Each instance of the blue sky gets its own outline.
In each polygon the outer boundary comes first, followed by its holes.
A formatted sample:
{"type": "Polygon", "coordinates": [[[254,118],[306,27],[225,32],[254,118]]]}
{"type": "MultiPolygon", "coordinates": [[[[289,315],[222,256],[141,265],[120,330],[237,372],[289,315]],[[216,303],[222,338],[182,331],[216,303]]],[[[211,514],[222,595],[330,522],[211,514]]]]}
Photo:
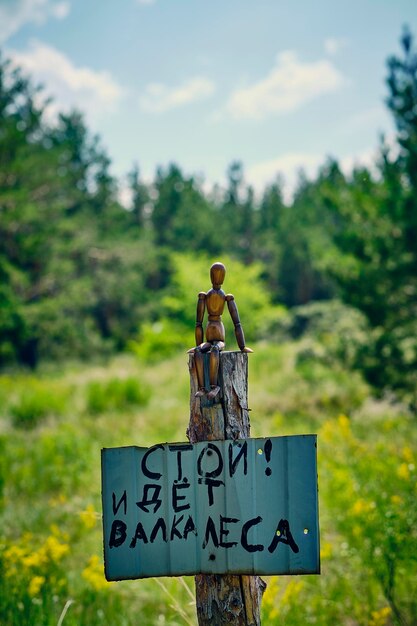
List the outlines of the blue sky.
{"type": "Polygon", "coordinates": [[[75,106],[84,111],[89,127],[99,134],[112,159],[114,173],[122,179],[136,160],[145,179],[151,179],[157,166],[175,161],[188,173],[203,175],[207,185],[223,182],[228,163],[237,158],[243,162],[247,182],[260,189],[280,172],[287,182],[287,192],[291,190],[300,166],[312,177],[328,155],[336,157],[347,170],[357,161],[371,162],[381,132],[392,136],[393,126],[384,104],[387,56],[399,52],[399,39],[404,23],[417,35],[417,0],[257,0],[193,0],[0,0],[0,43],[5,53],[31,73],[55,99],[49,114],[75,106]]]}

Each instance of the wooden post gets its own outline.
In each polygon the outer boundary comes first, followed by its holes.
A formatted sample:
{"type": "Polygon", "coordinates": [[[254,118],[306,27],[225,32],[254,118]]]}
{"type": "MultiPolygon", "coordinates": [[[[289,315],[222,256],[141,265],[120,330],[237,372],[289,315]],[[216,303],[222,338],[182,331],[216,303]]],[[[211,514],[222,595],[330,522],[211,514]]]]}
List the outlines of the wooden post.
{"type": "MultiPolygon", "coordinates": [[[[198,389],[198,384],[194,361],[194,355],[190,354],[189,363],[191,388],[190,399],[190,419],[187,435],[191,443],[203,441],[246,438],[250,437],[250,424],[247,400],[248,362],[248,354],[241,352],[220,352],[219,380],[220,392],[213,402],[204,397],[196,399],[195,394],[198,389]]],[[[262,595],[266,587],[265,583],[259,576],[237,575],[210,575],[200,574],[195,577],[197,614],[199,626],[223,626],[232,624],[236,626],[260,626],[260,608],[262,595]]],[[[208,354],[206,354],[204,364],[205,377],[208,377],[208,354]]]]}

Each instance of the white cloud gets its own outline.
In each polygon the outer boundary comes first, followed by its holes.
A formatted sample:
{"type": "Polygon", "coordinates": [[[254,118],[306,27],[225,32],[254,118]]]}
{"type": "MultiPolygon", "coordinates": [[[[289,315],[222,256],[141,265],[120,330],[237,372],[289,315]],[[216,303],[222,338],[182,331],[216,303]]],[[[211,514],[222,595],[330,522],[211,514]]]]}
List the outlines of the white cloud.
{"type": "Polygon", "coordinates": [[[45,85],[45,93],[54,97],[50,113],[76,107],[88,115],[95,116],[112,111],[123,95],[123,91],[107,71],[95,71],[86,67],[76,67],[69,58],[55,48],[37,41],[31,41],[28,52],[7,51],[13,62],[29,72],[35,81],[45,85]]]}
{"type": "Polygon", "coordinates": [[[0,2],[0,43],[4,42],[20,29],[24,25],[28,23],[43,24],[50,16],[59,19],[64,19],[68,14],[70,10],[70,2],[67,0],[4,0],[0,2]]]}
{"type": "Polygon", "coordinates": [[[375,148],[369,148],[356,155],[347,155],[343,157],[339,160],[339,164],[340,168],[344,173],[346,175],[350,175],[353,171],[355,169],[359,167],[365,167],[373,171],[374,169],[378,153],[375,148]]]}
{"type": "Polygon", "coordinates": [[[347,134],[351,134],[352,132],[361,133],[370,129],[376,133],[392,127],[392,122],[388,110],[380,104],[360,111],[355,113],[350,117],[346,118],[340,131],[347,134]]]}
{"type": "Polygon", "coordinates": [[[323,154],[319,154],[298,152],[292,152],[273,159],[260,162],[248,168],[246,172],[247,181],[258,191],[263,191],[267,185],[273,183],[281,175],[284,179],[284,197],[286,201],[290,201],[297,185],[300,170],[303,170],[309,178],[314,177],[325,160],[323,154]]]}
{"type": "Polygon", "coordinates": [[[60,19],[64,19],[68,16],[71,7],[69,2],[65,1],[63,1],[56,4],[51,7],[51,13],[55,18],[60,19]]]}
{"type": "Polygon", "coordinates": [[[349,45],[349,41],[347,38],[343,38],[329,37],[324,42],[324,48],[327,54],[331,56],[335,55],[342,49],[349,45]]]}
{"type": "Polygon", "coordinates": [[[268,115],[275,114],[284,114],[295,110],[313,99],[328,93],[334,92],[341,88],[347,81],[331,62],[325,59],[312,62],[301,62],[294,51],[285,51],[277,55],[276,64],[265,78],[247,87],[239,89],[232,94],[227,102],[226,109],[231,116],[237,119],[261,119],[268,115]]]}
{"type": "MultiPolygon", "coordinates": [[[[316,178],[319,170],[326,162],[327,157],[325,153],[290,152],[274,159],[262,161],[253,165],[247,169],[245,176],[247,182],[253,186],[257,192],[263,192],[266,186],[282,177],[284,182],[283,196],[286,201],[290,202],[297,187],[300,171],[304,172],[308,179],[316,178]]],[[[372,147],[363,150],[355,155],[349,154],[337,157],[333,155],[338,162],[341,170],[347,176],[351,174],[355,168],[363,166],[369,169],[371,173],[376,174],[376,165],[379,148],[372,147]]],[[[396,155],[398,147],[394,136],[389,136],[386,141],[392,157],[396,155]]]]}
{"type": "Polygon", "coordinates": [[[155,113],[160,113],[204,99],[213,94],[215,90],[215,86],[212,81],[204,77],[194,77],[176,87],[169,88],[161,83],[153,83],[148,85],[145,89],[144,95],[139,98],[139,103],[142,109],[148,112],[155,113]]]}
{"type": "Polygon", "coordinates": [[[149,5],[154,4],[156,0],[136,0],[137,3],[141,5],[149,5]]]}
{"type": "MultiPolygon", "coordinates": [[[[379,145],[376,147],[368,148],[355,155],[347,155],[339,159],[339,164],[341,169],[345,175],[351,174],[355,168],[366,167],[373,175],[378,175],[378,168],[377,166],[380,155],[381,146],[379,145]]],[[[399,154],[399,147],[396,135],[394,134],[390,134],[386,136],[384,141],[385,147],[388,151],[388,155],[390,159],[396,159],[399,154]]]]}

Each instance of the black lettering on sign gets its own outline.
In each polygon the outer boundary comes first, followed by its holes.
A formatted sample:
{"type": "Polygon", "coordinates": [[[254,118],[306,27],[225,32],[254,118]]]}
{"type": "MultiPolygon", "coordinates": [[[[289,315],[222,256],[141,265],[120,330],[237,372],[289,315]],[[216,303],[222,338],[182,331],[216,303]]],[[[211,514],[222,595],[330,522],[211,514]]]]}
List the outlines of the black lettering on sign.
{"type": "Polygon", "coordinates": [[[124,504],[124,513],[126,516],[127,510],[127,495],[126,490],[125,490],[119,501],[116,506],[116,495],[113,491],[112,496],[112,501],[113,515],[116,515],[122,503],[124,504]]]}
{"type": "Polygon", "coordinates": [[[202,546],[204,550],[208,544],[211,535],[212,542],[216,548],[219,546],[219,542],[216,530],[215,525],[211,517],[209,515],[207,522],[204,540],[202,546]]]}
{"type": "Polygon", "coordinates": [[[224,482],[220,480],[204,477],[206,478],[199,478],[198,481],[199,484],[206,484],[208,487],[208,496],[209,506],[212,506],[214,502],[213,487],[219,487],[220,485],[224,485],[224,482]]]}
{"type": "Polygon", "coordinates": [[[290,530],[289,523],[286,519],[281,519],[279,522],[273,538],[268,548],[269,553],[273,553],[279,543],[283,543],[290,546],[290,547],[294,553],[299,553],[299,548],[294,539],[290,530]]]}
{"type": "Polygon", "coordinates": [[[183,515],[177,520],[176,516],[174,516],[174,519],[172,523],[170,537],[171,542],[174,538],[174,536],[176,536],[180,539],[182,539],[182,535],[181,534],[177,528],[178,524],[183,520],[184,516],[183,515]]]}
{"type": "Polygon", "coordinates": [[[150,538],[150,542],[153,543],[156,537],[159,530],[161,530],[163,542],[167,542],[167,532],[165,520],[162,518],[158,518],[158,519],[151,533],[150,538]]]}
{"type": "Polygon", "coordinates": [[[235,518],[224,517],[220,514],[220,539],[219,543],[220,547],[227,548],[233,547],[233,546],[237,545],[237,541],[233,541],[225,542],[224,537],[228,536],[230,532],[225,526],[227,524],[235,523],[239,522],[239,519],[235,518]]]}
{"type": "Polygon", "coordinates": [[[114,520],[112,524],[110,535],[109,544],[109,548],[118,547],[123,544],[126,538],[127,534],[127,525],[121,520],[114,520]]]}
{"type": "Polygon", "coordinates": [[[189,533],[192,532],[196,535],[197,535],[197,530],[194,523],[193,519],[190,514],[184,528],[183,535],[184,539],[187,539],[189,533]]]}
{"type": "Polygon", "coordinates": [[[135,534],[133,537],[129,546],[130,548],[134,548],[135,547],[138,540],[142,540],[145,544],[149,542],[148,541],[145,531],[141,522],[140,521],[137,525],[136,529],[135,534]]]}
{"type": "Polygon", "coordinates": [[[177,444],[173,445],[169,445],[169,450],[172,451],[177,451],[177,471],[178,469],[177,480],[181,482],[182,476],[182,452],[185,451],[193,450],[193,448],[192,444],[177,444]]]}
{"type": "Polygon", "coordinates": [[[142,509],[145,512],[149,512],[148,506],[154,506],[153,513],[154,513],[161,507],[162,500],[158,497],[161,491],[161,485],[153,484],[145,484],[144,486],[142,499],[136,503],[138,507],[142,509]],[[150,496],[151,489],[154,493],[150,496]]]}
{"type": "MultiPolygon", "coordinates": [[[[265,456],[266,462],[269,463],[271,458],[272,445],[272,441],[269,439],[267,439],[264,446],[265,456]]],[[[269,476],[271,475],[272,471],[270,467],[265,468],[265,473],[268,477],[269,476]]]]}
{"type": "Polygon", "coordinates": [[[186,477],[183,482],[179,484],[175,480],[172,489],[172,505],[175,512],[178,512],[191,508],[189,503],[179,505],[178,502],[186,499],[186,496],[177,494],[179,490],[188,489],[190,486],[190,482],[189,484],[186,477]]]}
{"type": "Polygon", "coordinates": [[[247,551],[251,553],[258,551],[263,551],[265,547],[261,544],[249,544],[247,535],[252,526],[254,526],[258,524],[262,521],[262,517],[259,516],[249,520],[242,526],[241,543],[242,547],[247,551]]]}
{"type": "Polygon", "coordinates": [[[229,466],[229,474],[232,478],[236,471],[238,465],[243,455],[244,463],[243,470],[245,475],[247,475],[247,443],[246,441],[242,444],[238,443],[234,444],[230,443],[228,448],[229,466]],[[238,453],[233,460],[233,453],[236,447],[240,448],[238,453]]]}
{"type": "Polygon", "coordinates": [[[144,475],[149,478],[155,480],[159,480],[162,475],[161,473],[153,472],[149,470],[146,464],[148,456],[157,450],[160,449],[164,450],[164,446],[161,444],[157,444],[147,450],[142,459],[141,465],[141,469],[144,475]]]}
{"type": "Polygon", "coordinates": [[[218,447],[214,444],[208,443],[201,451],[197,461],[197,471],[200,476],[213,478],[218,476],[221,474],[223,467],[223,461],[221,453],[218,447]],[[209,472],[203,472],[202,467],[202,462],[205,455],[212,456],[213,451],[217,454],[218,463],[217,468],[209,472]]]}

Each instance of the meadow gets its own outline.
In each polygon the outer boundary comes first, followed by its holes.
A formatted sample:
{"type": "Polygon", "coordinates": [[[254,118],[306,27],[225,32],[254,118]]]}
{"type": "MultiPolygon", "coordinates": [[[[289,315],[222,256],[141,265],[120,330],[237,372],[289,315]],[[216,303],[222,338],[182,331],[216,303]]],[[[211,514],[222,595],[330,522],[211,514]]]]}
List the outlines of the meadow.
{"type": "MultiPolygon", "coordinates": [[[[130,352],[93,364],[43,365],[34,375],[18,369],[0,376],[0,496],[1,518],[0,543],[0,623],[9,626],[53,625],[170,626],[196,623],[193,578],[165,578],[109,583],[104,579],[102,553],[100,451],[103,447],[130,445],[146,446],[165,441],[184,441],[189,417],[189,378],[186,352],[178,351],[155,363],[130,352]]],[[[317,432],[318,446],[322,574],[318,576],[269,577],[262,605],[262,624],[387,626],[393,624],[412,626],[417,623],[417,525],[416,417],[389,397],[375,398],[359,373],[353,373],[340,362],[327,359],[322,346],[305,336],[296,341],[255,343],[249,366],[249,396],[252,436],[274,436],[317,432]]]]}

